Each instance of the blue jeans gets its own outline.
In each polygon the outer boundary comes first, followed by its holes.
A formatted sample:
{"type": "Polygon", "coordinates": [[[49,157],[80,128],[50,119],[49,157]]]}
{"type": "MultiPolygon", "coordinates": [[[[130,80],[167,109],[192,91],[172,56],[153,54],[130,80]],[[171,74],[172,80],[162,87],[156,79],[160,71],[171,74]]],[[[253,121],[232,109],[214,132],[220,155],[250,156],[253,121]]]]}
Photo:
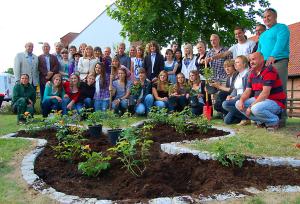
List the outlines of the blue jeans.
{"type": "MultiPolygon", "coordinates": [[[[263,124],[263,123],[267,126],[271,126],[276,125],[279,123],[279,119],[278,115],[282,112],[282,108],[274,101],[269,99],[264,99],[266,100],[257,103],[251,107],[251,112],[250,119],[254,121],[258,124],[263,124]]],[[[247,99],[244,104],[245,108],[241,113],[245,115],[246,115],[245,112],[248,107],[255,101],[254,97],[247,99]]],[[[239,101],[239,99],[236,103],[236,108],[239,101]]]]}
{"type": "Polygon", "coordinates": [[[93,102],[91,98],[85,98],[83,102],[84,103],[79,102],[78,105],[77,104],[79,110],[83,108],[83,107],[87,109],[89,109],[93,108],[93,102]]]}
{"type": "Polygon", "coordinates": [[[227,124],[234,124],[238,123],[242,120],[247,120],[248,118],[239,111],[235,106],[236,102],[238,99],[234,98],[236,99],[226,100],[222,103],[223,110],[224,109],[229,112],[225,115],[224,119],[224,123],[227,124]]]}
{"type": "Polygon", "coordinates": [[[60,110],[62,107],[62,102],[58,102],[58,100],[56,99],[45,99],[42,103],[42,111],[43,117],[47,117],[49,113],[53,110],[60,110]]]}
{"type": "Polygon", "coordinates": [[[94,107],[95,111],[99,111],[98,110],[102,111],[106,111],[109,107],[109,99],[96,99],[94,102],[94,107]]]}
{"type": "Polygon", "coordinates": [[[120,111],[124,113],[128,108],[128,100],[126,99],[122,99],[118,105],[114,105],[116,104],[113,102],[112,103],[112,109],[116,112],[114,113],[119,113],[120,111]]]}
{"type": "Polygon", "coordinates": [[[160,108],[168,108],[169,106],[168,101],[164,102],[166,101],[160,101],[158,100],[154,102],[154,106],[156,106],[160,108]]]}
{"type": "MultiPolygon", "coordinates": [[[[71,99],[69,98],[63,98],[62,103],[62,114],[65,115],[66,115],[68,111],[67,106],[71,101],[71,99]]],[[[75,103],[74,105],[73,103],[72,110],[74,109],[76,110],[78,114],[80,114],[80,110],[82,107],[83,106],[79,103],[75,103]]]]}
{"type": "Polygon", "coordinates": [[[135,109],[135,113],[138,115],[142,115],[147,114],[150,110],[151,106],[152,107],[154,100],[154,96],[153,98],[152,94],[147,94],[144,100],[144,101],[136,105],[135,109]]]}

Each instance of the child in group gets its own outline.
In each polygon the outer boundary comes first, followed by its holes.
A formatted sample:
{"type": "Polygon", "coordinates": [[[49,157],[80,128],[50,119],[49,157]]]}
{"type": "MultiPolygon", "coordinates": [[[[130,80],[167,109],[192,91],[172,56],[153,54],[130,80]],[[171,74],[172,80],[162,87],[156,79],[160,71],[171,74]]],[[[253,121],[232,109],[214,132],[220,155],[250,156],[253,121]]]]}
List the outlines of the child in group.
{"type": "Polygon", "coordinates": [[[106,72],[106,68],[104,63],[97,63],[95,66],[95,74],[96,72],[95,85],[94,104],[94,110],[96,111],[100,110],[102,111],[106,111],[109,107],[109,97],[110,99],[109,87],[110,73],[108,73],[106,72]]]}
{"type": "Polygon", "coordinates": [[[172,111],[182,111],[187,104],[188,103],[187,96],[188,93],[190,88],[186,82],[184,75],[182,73],[178,73],[176,77],[176,84],[173,85],[170,90],[169,99],[169,110],[172,111]]]}
{"type": "Polygon", "coordinates": [[[164,70],[159,73],[158,80],[153,84],[152,89],[152,93],[154,97],[155,100],[154,105],[160,108],[168,108],[169,90],[168,72],[164,70]]]}
{"type": "Polygon", "coordinates": [[[166,60],[164,63],[164,70],[168,72],[168,80],[173,84],[177,83],[176,82],[176,75],[175,75],[178,65],[176,61],[174,59],[173,51],[171,49],[167,49],[165,54],[166,60]]]}
{"type": "Polygon", "coordinates": [[[65,92],[63,86],[62,78],[61,74],[56,74],[52,77],[52,81],[47,82],[45,88],[44,95],[42,103],[42,113],[43,117],[47,117],[50,112],[54,110],[60,110],[62,107],[62,100],[65,94],[65,92]]]}
{"type": "Polygon", "coordinates": [[[131,72],[132,80],[138,79],[139,77],[139,69],[143,67],[143,59],[144,53],[143,55],[144,51],[143,48],[141,46],[137,46],[136,49],[136,57],[133,57],[131,63],[131,70],[130,70],[131,72]]]}
{"type": "Polygon", "coordinates": [[[201,83],[199,71],[195,70],[191,70],[193,71],[190,71],[188,83],[189,84],[191,88],[189,94],[187,94],[189,101],[192,113],[195,115],[201,115],[203,112],[204,101],[205,89],[205,83],[203,80],[201,83]]]}
{"type": "Polygon", "coordinates": [[[80,82],[80,95],[78,101],[79,102],[81,106],[80,109],[84,108],[89,109],[93,108],[93,100],[95,92],[95,77],[94,73],[89,73],[91,74],[88,74],[86,82],[80,82]]]}
{"type": "Polygon", "coordinates": [[[74,73],[70,75],[70,81],[67,81],[63,83],[63,88],[64,86],[65,93],[64,97],[62,101],[62,112],[64,115],[67,114],[68,110],[76,109],[79,114],[80,112],[81,105],[78,102],[78,101],[80,94],[80,78],[78,74],[74,73]]]}
{"type": "Polygon", "coordinates": [[[117,113],[121,115],[127,110],[128,106],[128,98],[130,94],[130,88],[131,84],[129,80],[128,82],[126,75],[126,71],[124,68],[120,68],[118,71],[118,79],[114,80],[111,84],[110,83],[109,90],[112,91],[112,95],[114,96],[114,100],[112,102],[112,108],[114,109],[115,113],[117,113]]]}

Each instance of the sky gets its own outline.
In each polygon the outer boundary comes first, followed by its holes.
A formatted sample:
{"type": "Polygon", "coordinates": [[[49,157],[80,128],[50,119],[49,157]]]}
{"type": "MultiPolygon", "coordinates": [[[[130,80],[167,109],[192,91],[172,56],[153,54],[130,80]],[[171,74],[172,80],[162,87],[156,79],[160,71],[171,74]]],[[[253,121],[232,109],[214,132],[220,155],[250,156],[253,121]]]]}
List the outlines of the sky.
{"type": "MultiPolygon", "coordinates": [[[[1,2],[0,13],[0,44],[2,48],[0,52],[0,72],[4,72],[8,68],[13,66],[15,56],[18,52],[22,52],[26,49],[24,47],[26,42],[34,42],[34,54],[39,55],[42,53],[41,45],[37,42],[49,42],[51,47],[51,53],[54,52],[54,43],[59,41],[61,37],[70,32],[80,32],[102,12],[102,11],[115,0],[88,0],[84,1],[74,0],[53,0],[49,1],[41,0],[12,0],[6,1],[7,0],[1,2]]],[[[271,7],[277,10],[278,14],[278,22],[289,25],[300,21],[300,14],[299,10],[300,4],[300,0],[269,0],[271,7]]]]}

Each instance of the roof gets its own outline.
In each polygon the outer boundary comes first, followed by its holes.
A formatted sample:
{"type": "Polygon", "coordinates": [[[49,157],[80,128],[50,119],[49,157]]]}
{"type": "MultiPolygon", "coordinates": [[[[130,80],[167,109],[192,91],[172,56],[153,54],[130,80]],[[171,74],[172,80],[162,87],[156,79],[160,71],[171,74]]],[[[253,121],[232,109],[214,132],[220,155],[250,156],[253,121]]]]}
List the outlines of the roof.
{"type": "Polygon", "coordinates": [[[290,30],[290,57],[289,61],[288,70],[289,76],[300,76],[300,41],[299,43],[300,35],[300,22],[298,22],[288,26],[290,30]]]}
{"type": "Polygon", "coordinates": [[[60,39],[62,43],[66,46],[68,46],[73,40],[74,39],[80,34],[78,33],[70,32],[68,33],[62,37],[60,39]]]}

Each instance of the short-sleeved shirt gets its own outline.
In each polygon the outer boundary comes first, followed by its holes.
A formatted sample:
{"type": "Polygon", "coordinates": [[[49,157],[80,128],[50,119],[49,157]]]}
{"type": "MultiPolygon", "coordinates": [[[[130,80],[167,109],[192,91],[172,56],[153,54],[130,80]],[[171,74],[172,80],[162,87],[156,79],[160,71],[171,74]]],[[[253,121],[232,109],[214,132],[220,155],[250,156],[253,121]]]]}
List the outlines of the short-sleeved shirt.
{"type": "Polygon", "coordinates": [[[233,59],[235,59],[237,57],[241,55],[247,56],[252,53],[254,46],[255,48],[256,43],[253,41],[248,39],[245,43],[241,44],[239,43],[235,44],[229,48],[229,50],[232,54],[233,55],[233,59]]]}
{"type": "Polygon", "coordinates": [[[127,81],[127,83],[125,87],[120,85],[119,80],[114,80],[112,84],[113,87],[116,91],[115,95],[115,99],[118,99],[122,97],[126,94],[127,90],[129,90],[131,86],[131,82],[129,81],[127,81]]]}
{"type": "Polygon", "coordinates": [[[277,71],[272,65],[271,65],[267,67],[263,67],[263,68],[258,75],[253,71],[250,74],[248,78],[247,88],[251,88],[254,93],[254,97],[257,98],[262,91],[263,90],[263,86],[271,86],[271,90],[268,99],[273,100],[282,108],[285,109],[286,99],[286,95],[283,90],[282,83],[277,71]]]}
{"type": "MultiPolygon", "coordinates": [[[[210,62],[210,67],[212,68],[213,72],[213,79],[219,81],[225,80],[227,77],[227,75],[224,69],[224,63],[226,59],[230,59],[231,57],[232,56],[227,56],[229,57],[217,59],[210,62]]],[[[207,54],[207,56],[208,58],[216,55],[222,53],[226,52],[228,49],[224,47],[223,47],[218,51],[220,52],[217,52],[213,49],[209,50],[207,54]]]]}

